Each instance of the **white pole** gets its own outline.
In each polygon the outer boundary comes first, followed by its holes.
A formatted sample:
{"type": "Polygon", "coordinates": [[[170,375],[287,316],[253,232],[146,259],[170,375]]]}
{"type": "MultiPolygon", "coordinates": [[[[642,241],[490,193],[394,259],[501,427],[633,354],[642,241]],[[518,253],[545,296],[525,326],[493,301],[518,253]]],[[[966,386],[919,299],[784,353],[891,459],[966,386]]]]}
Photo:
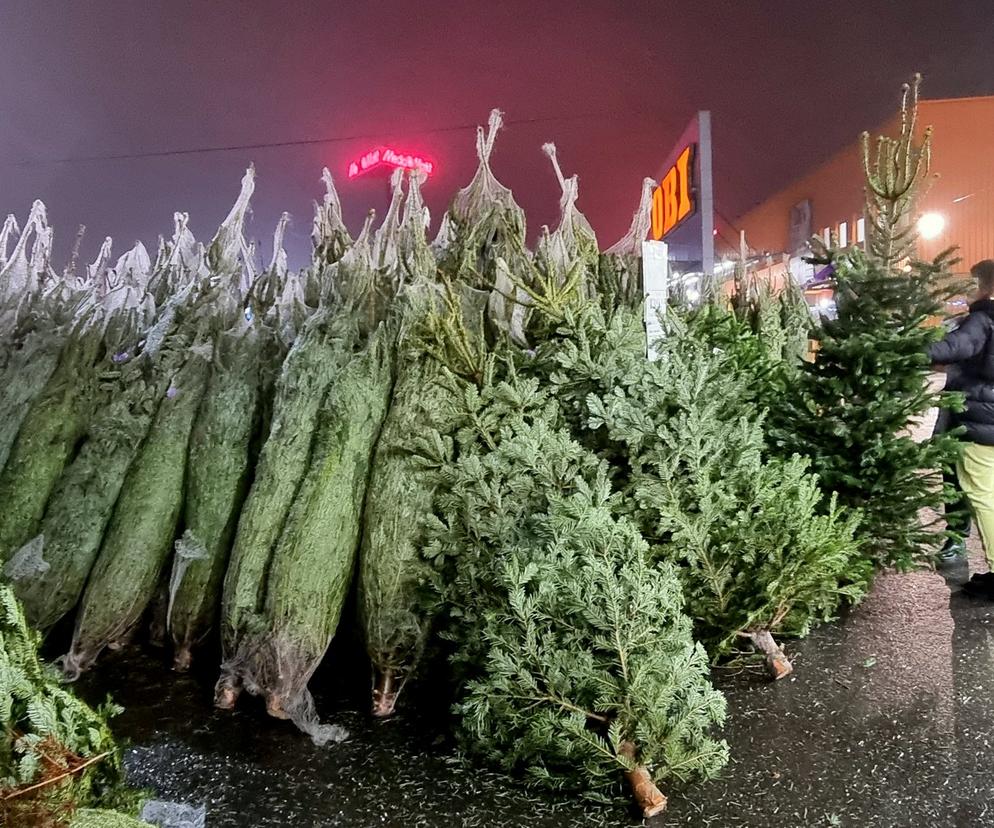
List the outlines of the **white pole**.
{"type": "Polygon", "coordinates": [[[714,204],[713,189],[711,115],[710,111],[699,111],[698,116],[700,167],[700,202],[702,234],[702,269],[705,277],[713,277],[715,264],[714,243],[714,204]]]}

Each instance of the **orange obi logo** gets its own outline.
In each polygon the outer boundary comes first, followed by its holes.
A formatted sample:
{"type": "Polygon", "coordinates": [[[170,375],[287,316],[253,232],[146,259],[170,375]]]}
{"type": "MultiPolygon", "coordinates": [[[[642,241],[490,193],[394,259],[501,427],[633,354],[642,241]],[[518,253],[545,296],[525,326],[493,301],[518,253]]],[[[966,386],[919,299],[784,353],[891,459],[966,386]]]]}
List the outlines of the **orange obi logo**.
{"type": "Polygon", "coordinates": [[[689,145],[682,151],[674,164],[665,174],[653,193],[651,217],[652,221],[652,236],[654,240],[661,240],[694,212],[696,208],[692,183],[694,145],[689,145]]]}

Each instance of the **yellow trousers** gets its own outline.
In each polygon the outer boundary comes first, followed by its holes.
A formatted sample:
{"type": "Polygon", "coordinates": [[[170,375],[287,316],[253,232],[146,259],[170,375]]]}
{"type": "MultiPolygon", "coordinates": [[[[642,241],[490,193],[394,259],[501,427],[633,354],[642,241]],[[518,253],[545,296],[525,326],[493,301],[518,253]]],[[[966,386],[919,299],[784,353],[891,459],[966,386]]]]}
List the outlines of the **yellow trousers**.
{"type": "Polygon", "coordinates": [[[957,466],[957,474],[960,487],[967,497],[983,542],[985,554],[992,571],[994,571],[994,446],[966,443],[962,456],[957,466]]]}

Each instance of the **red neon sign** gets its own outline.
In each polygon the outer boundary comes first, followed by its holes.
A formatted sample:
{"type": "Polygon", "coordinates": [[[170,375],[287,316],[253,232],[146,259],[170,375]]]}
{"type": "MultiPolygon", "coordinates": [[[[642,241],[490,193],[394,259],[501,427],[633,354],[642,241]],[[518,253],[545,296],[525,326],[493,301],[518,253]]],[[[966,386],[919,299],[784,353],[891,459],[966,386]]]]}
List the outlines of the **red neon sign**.
{"type": "Polygon", "coordinates": [[[348,165],[348,177],[352,179],[380,166],[387,166],[409,170],[420,169],[427,175],[431,175],[434,170],[434,162],[419,156],[397,152],[396,150],[386,147],[379,147],[366,153],[348,165]]]}

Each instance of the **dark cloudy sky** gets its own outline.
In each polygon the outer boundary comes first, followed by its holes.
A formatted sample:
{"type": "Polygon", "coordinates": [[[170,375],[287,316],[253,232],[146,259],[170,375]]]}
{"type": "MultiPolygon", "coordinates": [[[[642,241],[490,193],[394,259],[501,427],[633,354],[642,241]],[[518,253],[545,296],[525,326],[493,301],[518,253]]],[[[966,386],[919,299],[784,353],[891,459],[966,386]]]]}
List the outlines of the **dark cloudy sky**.
{"type": "Polygon", "coordinates": [[[425,189],[436,220],[453,192],[471,177],[475,164],[472,131],[430,132],[439,128],[484,122],[491,107],[502,107],[513,123],[499,140],[493,166],[528,212],[530,227],[556,221],[558,189],[540,145],[554,139],[566,172],[581,175],[581,206],[606,244],[625,230],[644,175],[653,175],[694,110],[713,110],[717,209],[730,218],[886,116],[896,103],[899,84],[916,69],[925,73],[927,97],[994,94],[994,15],[991,0],[833,0],[829,2],[770,0],[572,0],[448,0],[357,2],[271,0],[0,0],[0,212],[25,216],[33,197],[44,199],[63,251],[80,223],[88,225],[87,256],[110,234],[118,252],[139,238],[151,246],[159,233],[170,234],[173,210],[189,210],[195,235],[208,239],[236,195],[241,171],[252,160],[259,178],[249,232],[268,248],[273,226],[284,208],[294,216],[289,245],[298,265],[307,249],[312,199],[321,195],[320,169],[327,164],[338,179],[349,223],[358,226],[366,209],[386,205],[385,179],[343,180],[349,159],[379,142],[431,154],[440,167],[425,189]],[[52,163],[61,159],[287,141],[335,136],[365,136],[355,140],[306,146],[126,160],[52,163]]]}

